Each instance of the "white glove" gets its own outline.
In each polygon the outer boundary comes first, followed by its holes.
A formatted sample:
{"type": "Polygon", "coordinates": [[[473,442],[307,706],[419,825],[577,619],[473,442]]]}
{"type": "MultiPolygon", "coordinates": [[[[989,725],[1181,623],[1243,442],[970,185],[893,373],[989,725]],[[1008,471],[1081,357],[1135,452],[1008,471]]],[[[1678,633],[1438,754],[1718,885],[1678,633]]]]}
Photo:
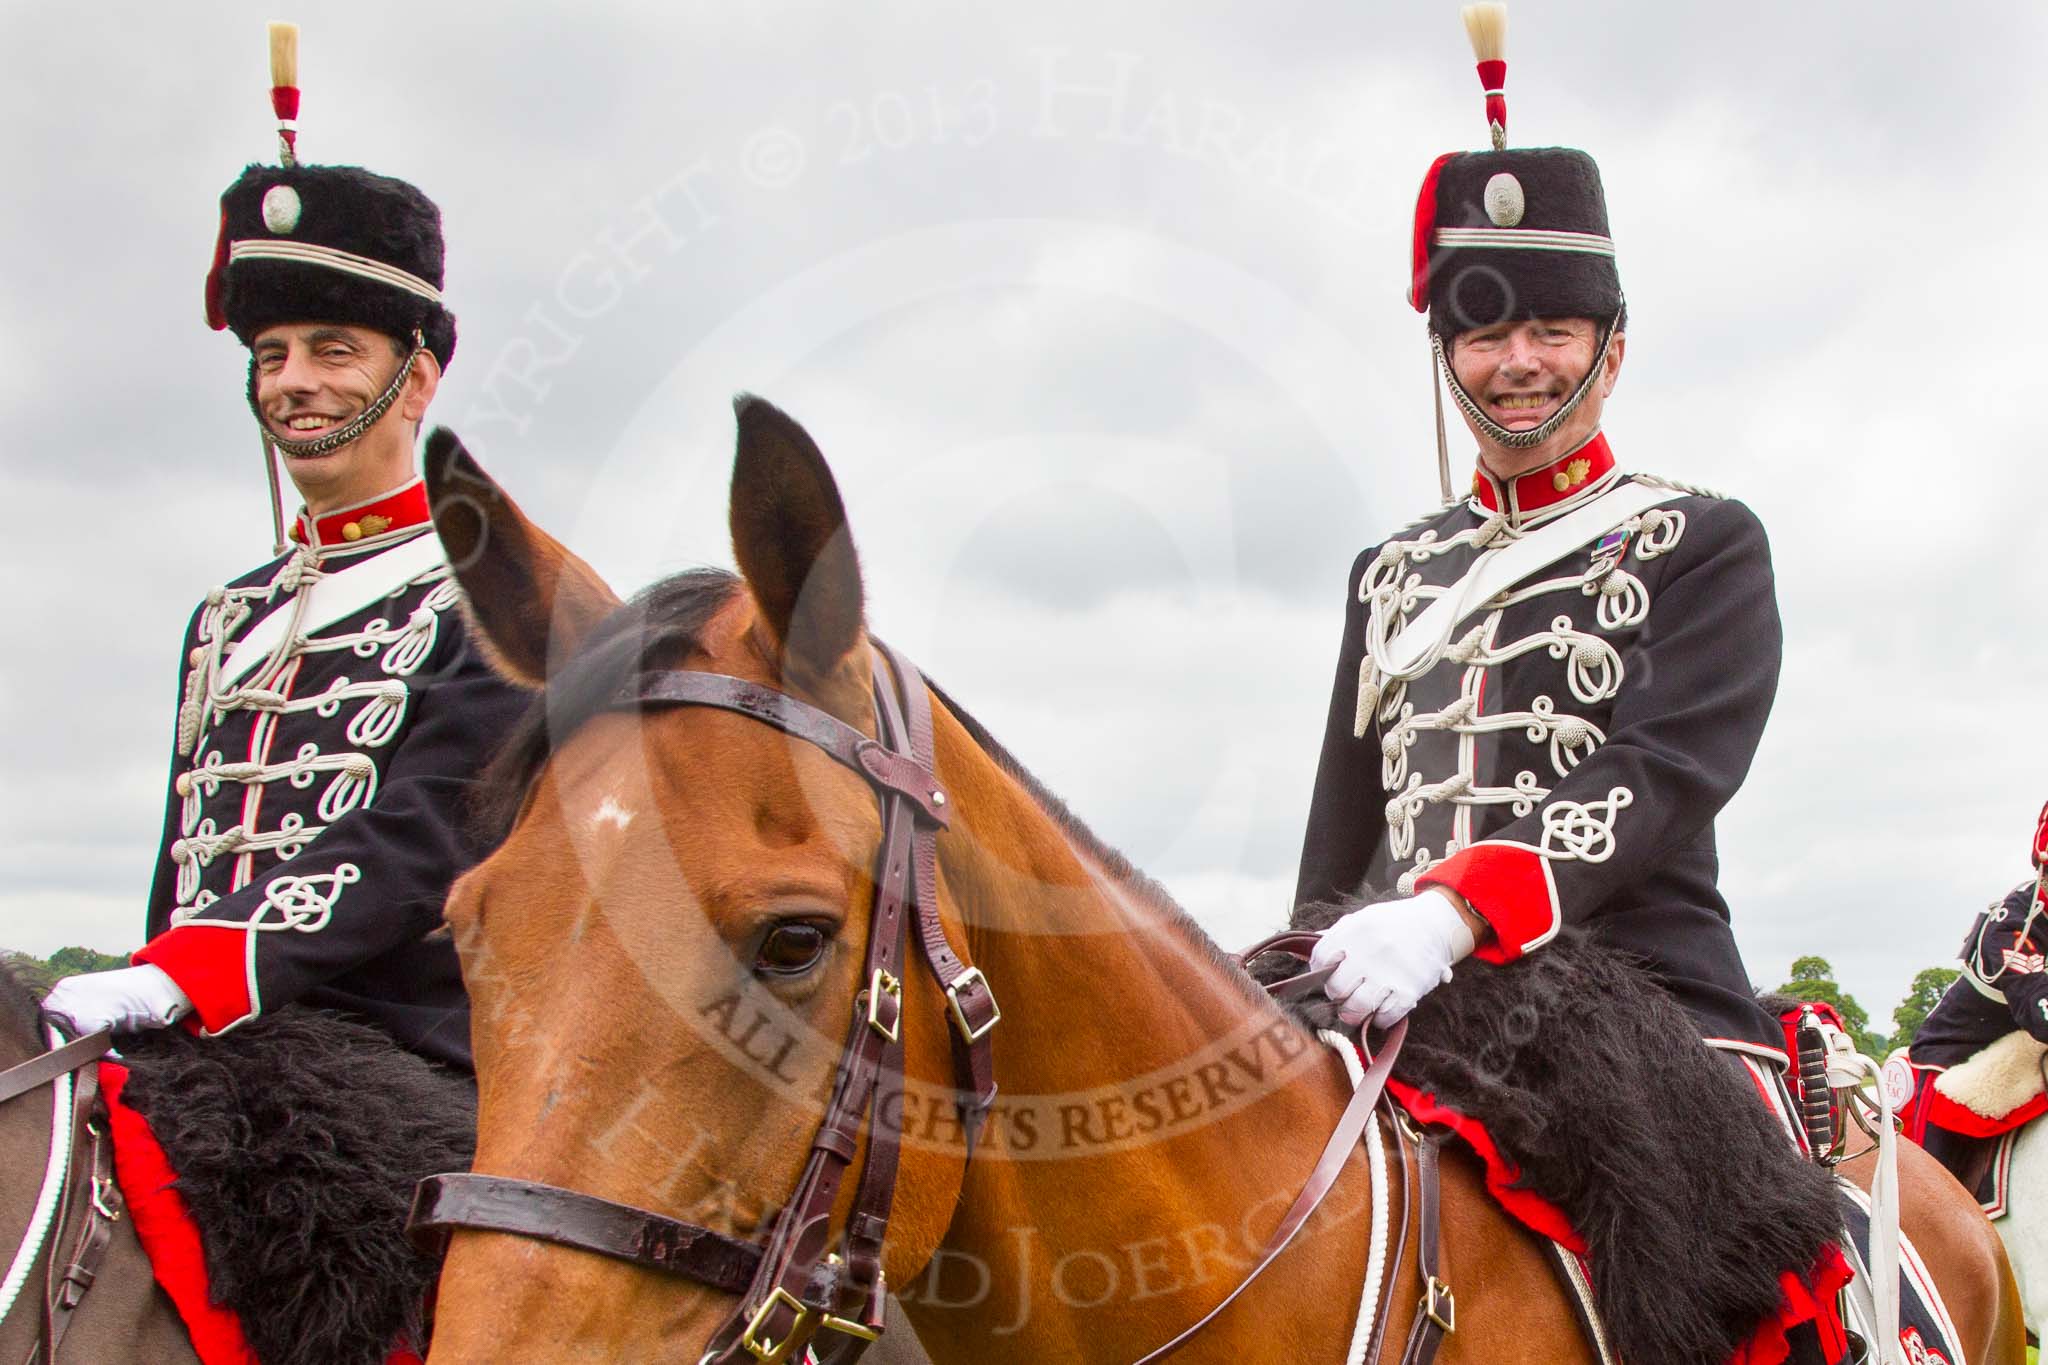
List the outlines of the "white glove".
{"type": "Polygon", "coordinates": [[[1340,1003],[1340,1020],[1354,1027],[1369,1016],[1376,1027],[1387,1028],[1408,1014],[1429,991],[1451,979],[1453,965],[1474,951],[1474,935],[1450,897],[1429,887],[1421,895],[1365,906],[1344,916],[1322,935],[1310,958],[1311,970],[1337,965],[1324,987],[1327,997],[1340,1003]]]}
{"type": "Polygon", "coordinates": [[[148,964],[79,975],[61,980],[41,1003],[44,1011],[67,1018],[80,1036],[106,1029],[133,1031],[168,1026],[192,1010],[192,1003],[175,981],[159,967],[148,964]]]}

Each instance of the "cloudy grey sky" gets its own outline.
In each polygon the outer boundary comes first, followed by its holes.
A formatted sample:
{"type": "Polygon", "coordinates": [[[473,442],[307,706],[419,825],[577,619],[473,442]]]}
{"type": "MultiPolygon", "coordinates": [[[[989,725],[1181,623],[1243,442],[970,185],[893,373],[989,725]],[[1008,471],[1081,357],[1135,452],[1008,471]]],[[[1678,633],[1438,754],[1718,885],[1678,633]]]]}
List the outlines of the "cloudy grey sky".
{"type": "MultiPolygon", "coordinates": [[[[0,289],[0,430],[12,518],[1,542],[11,627],[0,679],[0,945],[134,947],[161,817],[179,632],[200,593],[266,556],[269,530],[238,345],[200,321],[219,192],[246,161],[273,156],[262,21],[289,16],[304,25],[302,152],[413,178],[444,206],[462,345],[436,407],[530,510],[627,590],[683,565],[721,561],[732,391],[762,392],[806,422],[837,469],[867,566],[873,622],[967,703],[1079,811],[1235,945],[1273,925],[1290,889],[1352,556],[1435,501],[1424,332],[1401,298],[1414,187],[1435,153],[1483,143],[1478,86],[1452,3],[795,5],[755,2],[579,6],[385,4],[12,6],[0,20],[10,197],[0,289]]],[[[1634,326],[1608,430],[1623,463],[1735,492],[1772,530],[1788,644],[1784,684],[1756,771],[1722,822],[1726,885],[1753,974],[1773,985],[1796,954],[1824,952],[1881,1023],[1917,968],[1949,960],[1972,911],[2017,880],[2044,782],[2038,405],[2048,354],[2038,250],[2048,199],[2038,168],[2048,95],[2006,56],[2048,47],[2040,6],[1659,6],[1516,0],[1508,88],[1514,141],[1585,146],[1601,160],[1634,326]]]]}

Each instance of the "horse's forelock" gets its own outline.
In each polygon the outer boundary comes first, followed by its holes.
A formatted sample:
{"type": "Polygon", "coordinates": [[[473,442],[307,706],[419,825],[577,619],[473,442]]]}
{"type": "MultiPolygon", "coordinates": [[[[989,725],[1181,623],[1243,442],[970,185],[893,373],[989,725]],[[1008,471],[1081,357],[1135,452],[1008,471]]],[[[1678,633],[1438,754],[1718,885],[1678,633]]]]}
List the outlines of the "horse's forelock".
{"type": "Polygon", "coordinates": [[[622,685],[645,669],[666,666],[701,646],[704,629],[740,588],[740,579],[725,570],[707,568],[687,571],[654,584],[617,609],[582,642],[575,655],[555,672],[507,737],[483,773],[478,789],[475,816],[480,831],[495,843],[508,833],[531,785],[552,754],[556,743],[606,707],[622,685]]]}

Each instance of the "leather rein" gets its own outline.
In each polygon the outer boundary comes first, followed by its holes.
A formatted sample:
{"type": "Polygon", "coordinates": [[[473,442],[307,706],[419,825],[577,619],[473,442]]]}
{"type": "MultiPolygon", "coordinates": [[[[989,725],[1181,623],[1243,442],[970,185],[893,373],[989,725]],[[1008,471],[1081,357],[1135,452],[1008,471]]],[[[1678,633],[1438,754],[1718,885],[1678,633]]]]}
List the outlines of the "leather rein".
{"type": "MultiPolygon", "coordinates": [[[[902,1132],[879,1116],[902,1110],[902,975],[910,937],[948,1001],[960,1117],[969,1161],[996,1094],[989,1035],[1002,1015],[983,973],[959,959],[946,938],[936,898],[936,833],[949,824],[949,797],[934,773],[930,701],[921,675],[902,655],[876,640],[874,675],[879,741],[787,693],[731,676],[694,670],[648,671],[613,696],[610,709],[701,705],[736,712],[812,744],[868,782],[882,807],[883,827],[863,975],[828,1105],[797,1186],[760,1241],[743,1241],[706,1227],[569,1189],[516,1178],[469,1173],[440,1174],[419,1181],[407,1227],[424,1247],[443,1251],[451,1231],[465,1229],[525,1236],[617,1259],[739,1296],[739,1305],[712,1335],[697,1365],[792,1362],[808,1347],[820,1365],[851,1365],[881,1335],[887,1286],[881,1258],[897,1177],[902,1132]],[[843,1236],[833,1247],[830,1220],[865,1128],[866,1156],[843,1236]]],[[[1304,1188],[1277,1227],[1250,1273],[1197,1323],[1137,1363],[1147,1365],[1174,1353],[1224,1310],[1283,1252],[1337,1181],[1371,1118],[1405,1034],[1405,1021],[1392,1030],[1334,1130],[1304,1188]]],[[[1305,957],[1314,935],[1283,934],[1254,947],[1243,960],[1274,950],[1305,957]]],[[[1328,972],[1299,975],[1272,988],[1279,999],[1314,991],[1328,972]]]]}
{"type": "MultiPolygon", "coordinates": [[[[65,1042],[0,1072],[0,1105],[45,1086],[55,1086],[52,1140],[45,1180],[46,1191],[54,1186],[54,1204],[45,1213],[40,1200],[16,1254],[17,1266],[9,1275],[9,1288],[18,1294],[29,1268],[19,1263],[22,1255],[46,1256],[38,1335],[27,1359],[28,1365],[53,1365],[73,1315],[93,1283],[125,1206],[113,1178],[95,1063],[110,1050],[111,1033],[103,1030],[65,1042]],[[74,1200],[72,1170],[81,1168],[87,1176],[82,1224],[68,1255],[60,1255],[74,1200]],[[91,1145],[85,1162],[75,1161],[81,1134],[91,1145]]],[[[8,1295],[5,1312],[17,1301],[8,1295]]]]}

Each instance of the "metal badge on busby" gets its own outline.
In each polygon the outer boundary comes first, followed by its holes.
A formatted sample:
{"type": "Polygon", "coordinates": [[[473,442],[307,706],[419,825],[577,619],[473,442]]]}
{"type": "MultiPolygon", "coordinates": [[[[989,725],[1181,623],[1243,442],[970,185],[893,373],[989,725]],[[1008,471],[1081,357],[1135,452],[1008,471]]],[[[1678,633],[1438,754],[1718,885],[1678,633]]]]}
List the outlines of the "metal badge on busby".
{"type": "MultiPolygon", "coordinates": [[[[247,346],[266,328],[287,323],[331,322],[370,328],[410,344],[410,352],[380,396],[345,426],[313,441],[297,442],[265,429],[265,460],[271,482],[279,548],[283,547],[281,507],[271,446],[297,457],[322,454],[354,441],[378,421],[397,399],[422,349],[447,368],[456,346],[456,324],[442,297],[444,249],[439,208],[413,185],[357,167],[304,165],[297,158],[298,28],[275,22],[270,25],[271,101],[279,123],[279,165],[252,164],[221,196],[221,229],[206,284],[206,321],[215,330],[230,329],[247,346]]],[[[249,394],[253,409],[256,387],[252,360],[249,394]]]]}
{"type": "MultiPolygon", "coordinates": [[[[1624,306],[1598,167],[1588,154],[1571,148],[1510,149],[1507,145],[1505,3],[1467,5],[1462,12],[1484,94],[1492,150],[1444,154],[1429,167],[1418,197],[1415,217],[1409,299],[1415,310],[1427,313],[1434,363],[1462,410],[1487,437],[1506,447],[1524,449],[1538,445],[1563,425],[1595,382],[1614,334],[1624,319],[1624,306]],[[1558,412],[1535,429],[1509,430],[1490,419],[1458,381],[1449,364],[1448,345],[1462,331],[1543,317],[1584,317],[1602,325],[1599,354],[1585,380],[1558,412]]],[[[1438,428],[1441,477],[1447,502],[1452,494],[1439,398],[1438,428]]]]}

